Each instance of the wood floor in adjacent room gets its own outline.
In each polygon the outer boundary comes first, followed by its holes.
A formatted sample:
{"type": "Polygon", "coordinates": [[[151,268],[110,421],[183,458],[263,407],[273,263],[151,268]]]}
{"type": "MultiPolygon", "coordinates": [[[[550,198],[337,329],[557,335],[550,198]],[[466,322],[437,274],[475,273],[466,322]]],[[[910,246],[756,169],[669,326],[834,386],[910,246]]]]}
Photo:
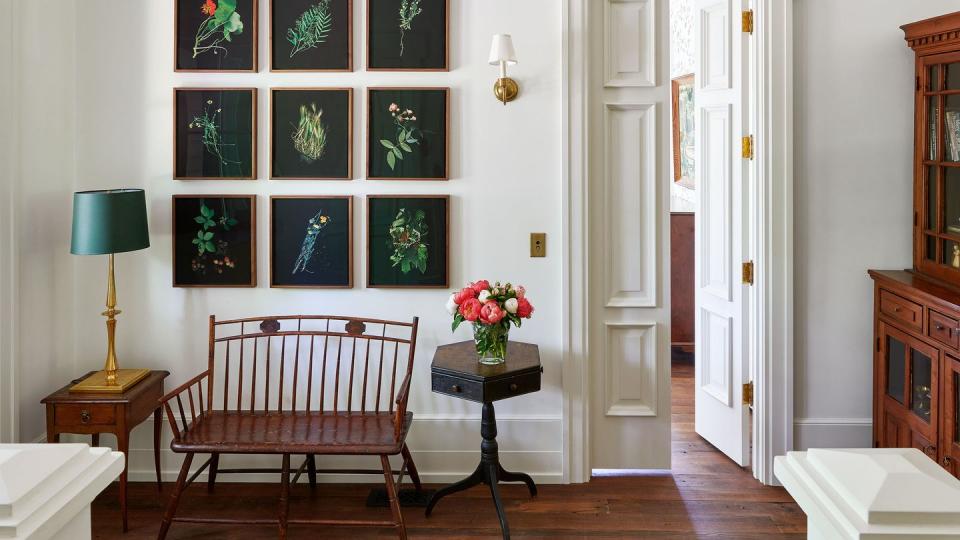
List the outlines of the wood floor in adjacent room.
{"type": "MultiPolygon", "coordinates": [[[[513,538],[685,538],[760,539],[805,538],[805,515],[782,488],[762,487],[747,471],[741,470],[693,432],[693,366],[673,367],[673,472],[624,477],[601,477],[580,485],[542,485],[537,499],[530,499],[523,485],[507,485],[502,488],[513,538]]],[[[498,523],[487,488],[476,488],[444,499],[427,520],[419,507],[403,509],[410,538],[500,538],[498,523]]],[[[130,533],[121,534],[116,483],[97,499],[93,506],[94,538],[134,540],[155,539],[166,497],[158,495],[155,484],[131,484],[129,503],[130,533]]],[[[180,515],[275,517],[279,486],[267,484],[218,484],[215,494],[207,494],[205,484],[198,482],[185,493],[180,515]]],[[[291,516],[389,519],[389,510],[364,507],[370,485],[321,485],[313,495],[304,483],[292,489],[291,516]]],[[[173,523],[168,540],[233,539],[270,539],[278,537],[275,527],[216,526],[173,523]]],[[[392,530],[297,527],[291,527],[289,539],[341,538],[397,538],[392,530]]]]}

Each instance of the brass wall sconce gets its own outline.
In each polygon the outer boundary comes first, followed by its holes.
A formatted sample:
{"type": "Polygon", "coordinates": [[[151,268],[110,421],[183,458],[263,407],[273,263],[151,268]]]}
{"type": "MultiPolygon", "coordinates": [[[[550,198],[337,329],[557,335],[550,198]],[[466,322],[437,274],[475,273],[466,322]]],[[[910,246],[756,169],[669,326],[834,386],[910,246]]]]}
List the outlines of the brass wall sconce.
{"type": "Polygon", "coordinates": [[[518,84],[512,79],[507,76],[507,65],[513,65],[517,64],[517,59],[513,44],[511,35],[507,34],[495,34],[493,38],[489,59],[490,65],[499,65],[500,69],[500,76],[494,86],[494,92],[496,99],[505,105],[516,98],[519,92],[518,84]]]}

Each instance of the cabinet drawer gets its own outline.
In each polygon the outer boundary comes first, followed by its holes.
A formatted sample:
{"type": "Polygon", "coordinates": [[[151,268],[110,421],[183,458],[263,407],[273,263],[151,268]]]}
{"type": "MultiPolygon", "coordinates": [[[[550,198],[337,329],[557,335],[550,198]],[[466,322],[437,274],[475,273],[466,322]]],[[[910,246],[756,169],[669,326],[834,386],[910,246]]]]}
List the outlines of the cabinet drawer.
{"type": "Polygon", "coordinates": [[[880,290],[880,310],[883,314],[918,330],[922,329],[922,318],[923,308],[921,305],[911,301],[885,290],[880,290]]]}
{"type": "Polygon", "coordinates": [[[111,425],[115,423],[116,418],[114,405],[103,405],[91,404],[89,405],[78,404],[74,405],[57,405],[55,409],[55,420],[57,425],[62,426],[93,425],[111,425]]]}
{"type": "Polygon", "coordinates": [[[929,311],[928,331],[928,335],[932,338],[955,349],[960,345],[960,322],[953,318],[944,315],[932,310],[929,311]]]}

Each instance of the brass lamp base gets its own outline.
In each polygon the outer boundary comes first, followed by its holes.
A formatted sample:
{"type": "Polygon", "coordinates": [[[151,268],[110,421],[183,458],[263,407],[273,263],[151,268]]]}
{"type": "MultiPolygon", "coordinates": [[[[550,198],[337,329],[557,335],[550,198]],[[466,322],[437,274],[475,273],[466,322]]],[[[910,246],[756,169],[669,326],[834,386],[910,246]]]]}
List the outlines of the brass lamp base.
{"type": "Polygon", "coordinates": [[[107,373],[103,370],[94,373],[87,377],[70,388],[70,393],[123,393],[151,374],[149,369],[118,369],[116,375],[116,384],[107,384],[107,373]]]}
{"type": "Polygon", "coordinates": [[[514,100],[518,96],[519,90],[518,84],[511,78],[503,77],[505,78],[498,78],[494,86],[494,92],[497,100],[505,104],[514,100]]]}

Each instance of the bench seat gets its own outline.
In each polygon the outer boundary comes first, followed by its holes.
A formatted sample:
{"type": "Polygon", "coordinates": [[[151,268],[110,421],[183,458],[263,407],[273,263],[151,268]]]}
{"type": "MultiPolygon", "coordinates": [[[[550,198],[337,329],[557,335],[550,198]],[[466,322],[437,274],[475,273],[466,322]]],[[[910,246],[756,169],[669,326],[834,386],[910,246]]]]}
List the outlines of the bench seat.
{"type": "Polygon", "coordinates": [[[180,439],[173,442],[171,448],[176,452],[240,454],[394,455],[400,453],[413,418],[413,412],[406,412],[399,437],[395,425],[395,413],[295,412],[251,412],[213,411],[202,415],[180,439]]]}

